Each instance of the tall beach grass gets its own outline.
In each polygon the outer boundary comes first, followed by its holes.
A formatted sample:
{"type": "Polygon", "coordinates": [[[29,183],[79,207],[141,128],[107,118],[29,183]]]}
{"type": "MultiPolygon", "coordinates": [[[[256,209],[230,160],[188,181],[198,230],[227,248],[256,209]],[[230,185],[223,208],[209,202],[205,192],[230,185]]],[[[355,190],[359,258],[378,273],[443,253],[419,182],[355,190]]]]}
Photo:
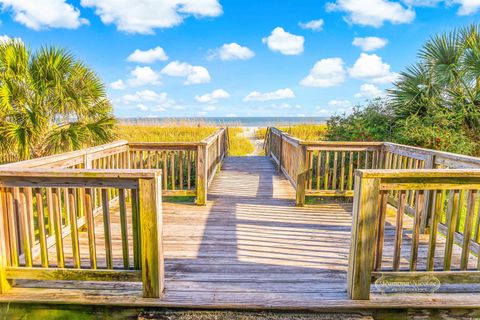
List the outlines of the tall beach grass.
{"type": "MultiPolygon", "coordinates": [[[[324,140],[327,132],[327,124],[297,124],[299,125],[285,126],[280,126],[276,128],[283,131],[295,137],[303,140],[312,141],[319,141],[324,140]]],[[[259,128],[256,132],[257,139],[264,139],[266,132],[267,128],[259,128]]]]}

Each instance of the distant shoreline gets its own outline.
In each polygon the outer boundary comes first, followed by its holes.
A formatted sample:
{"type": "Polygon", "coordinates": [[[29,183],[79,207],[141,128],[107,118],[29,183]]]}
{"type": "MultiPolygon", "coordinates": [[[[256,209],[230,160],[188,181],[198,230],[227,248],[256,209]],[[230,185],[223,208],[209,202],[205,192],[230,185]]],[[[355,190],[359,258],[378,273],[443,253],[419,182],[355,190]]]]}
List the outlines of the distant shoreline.
{"type": "Polygon", "coordinates": [[[140,118],[129,117],[127,118],[118,118],[119,122],[123,124],[134,125],[136,124],[141,125],[156,125],[169,124],[169,125],[177,123],[181,124],[186,122],[202,124],[208,123],[218,125],[225,125],[247,127],[263,127],[280,125],[283,126],[303,124],[321,124],[326,123],[329,118],[327,117],[188,117],[176,118],[172,117],[158,118],[140,118]]]}

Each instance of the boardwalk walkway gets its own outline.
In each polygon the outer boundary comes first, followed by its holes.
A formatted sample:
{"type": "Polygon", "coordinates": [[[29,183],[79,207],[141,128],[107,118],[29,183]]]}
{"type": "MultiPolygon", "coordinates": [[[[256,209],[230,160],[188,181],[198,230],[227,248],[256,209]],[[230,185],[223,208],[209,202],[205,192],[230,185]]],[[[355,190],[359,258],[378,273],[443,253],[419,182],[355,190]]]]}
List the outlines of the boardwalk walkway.
{"type": "MultiPolygon", "coordinates": [[[[0,297],[0,301],[93,304],[152,306],[213,307],[304,309],[348,309],[370,307],[402,307],[428,303],[442,307],[450,305],[469,306],[479,304],[466,294],[401,295],[389,295],[373,294],[370,301],[349,301],[346,292],[346,282],[350,242],[351,204],[334,202],[302,207],[294,207],[295,192],[287,180],[278,173],[268,157],[228,157],[209,190],[207,207],[198,207],[192,204],[163,203],[165,267],[165,295],[159,300],[142,298],[141,283],[114,283],[115,291],[109,283],[50,282],[47,289],[39,289],[36,281],[19,281],[8,293],[0,297]]],[[[97,236],[98,260],[103,262],[102,237],[102,223],[98,223],[97,236]]],[[[121,241],[113,238],[115,263],[121,265],[121,241]]],[[[83,232],[81,238],[81,254],[88,257],[88,243],[83,232]]],[[[118,212],[112,215],[112,228],[119,228],[118,212]]],[[[68,246],[69,239],[65,238],[67,264],[71,250],[68,246]]],[[[49,256],[55,258],[55,250],[52,246],[49,256]]]]}

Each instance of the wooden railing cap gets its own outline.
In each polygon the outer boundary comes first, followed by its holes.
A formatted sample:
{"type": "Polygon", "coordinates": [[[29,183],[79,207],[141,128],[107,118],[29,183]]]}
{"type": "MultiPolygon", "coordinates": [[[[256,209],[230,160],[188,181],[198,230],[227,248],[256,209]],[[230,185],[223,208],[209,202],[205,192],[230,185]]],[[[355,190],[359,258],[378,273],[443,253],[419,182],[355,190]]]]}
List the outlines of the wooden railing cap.
{"type": "Polygon", "coordinates": [[[34,166],[39,166],[63,160],[71,159],[77,157],[83,156],[94,153],[117,147],[123,146],[128,144],[128,141],[124,140],[119,140],[114,142],[84,149],[52,155],[33,159],[0,165],[0,169],[9,168],[26,168],[34,166]]]}
{"type": "Polygon", "coordinates": [[[444,177],[449,178],[480,178],[480,169],[359,169],[355,171],[355,175],[364,178],[440,178],[444,177]]]}
{"type": "Polygon", "coordinates": [[[100,179],[105,178],[134,179],[152,179],[156,177],[160,177],[163,171],[159,169],[59,169],[41,168],[37,169],[23,168],[10,168],[8,169],[0,169],[0,179],[3,177],[28,177],[61,178],[96,178],[100,179]]]}
{"type": "Polygon", "coordinates": [[[206,138],[200,141],[199,144],[202,145],[208,145],[212,143],[217,137],[218,136],[222,134],[226,129],[225,127],[222,127],[217,130],[217,131],[206,138]]]}

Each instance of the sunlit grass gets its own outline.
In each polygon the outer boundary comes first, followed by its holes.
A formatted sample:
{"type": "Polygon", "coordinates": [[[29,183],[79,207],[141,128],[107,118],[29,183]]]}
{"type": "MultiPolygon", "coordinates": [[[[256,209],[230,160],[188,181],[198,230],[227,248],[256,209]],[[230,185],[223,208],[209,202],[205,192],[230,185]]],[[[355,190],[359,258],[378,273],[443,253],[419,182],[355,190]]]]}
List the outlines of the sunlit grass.
{"type": "Polygon", "coordinates": [[[122,139],[131,142],[198,142],[206,138],[218,130],[215,126],[205,125],[206,126],[198,125],[166,126],[131,125],[118,125],[116,134],[118,139],[122,139]]]}
{"type": "MultiPolygon", "coordinates": [[[[311,141],[317,141],[324,140],[327,132],[327,124],[297,124],[299,125],[285,126],[281,126],[277,128],[293,136],[302,140],[311,141]]],[[[264,139],[266,132],[266,128],[259,128],[256,132],[257,139],[264,139]]]]}
{"type": "MultiPolygon", "coordinates": [[[[117,139],[126,140],[130,142],[198,142],[206,138],[220,129],[214,125],[206,123],[188,122],[182,123],[173,123],[169,125],[121,125],[117,126],[116,133],[117,139]]],[[[229,136],[230,144],[229,155],[238,156],[244,156],[254,152],[254,147],[250,140],[242,136],[243,130],[241,127],[229,127],[229,136]]]]}
{"type": "Polygon", "coordinates": [[[252,153],[254,151],[254,147],[251,142],[248,138],[242,136],[243,130],[241,127],[230,127],[229,130],[230,146],[229,151],[229,155],[234,156],[245,156],[252,153]]]}

